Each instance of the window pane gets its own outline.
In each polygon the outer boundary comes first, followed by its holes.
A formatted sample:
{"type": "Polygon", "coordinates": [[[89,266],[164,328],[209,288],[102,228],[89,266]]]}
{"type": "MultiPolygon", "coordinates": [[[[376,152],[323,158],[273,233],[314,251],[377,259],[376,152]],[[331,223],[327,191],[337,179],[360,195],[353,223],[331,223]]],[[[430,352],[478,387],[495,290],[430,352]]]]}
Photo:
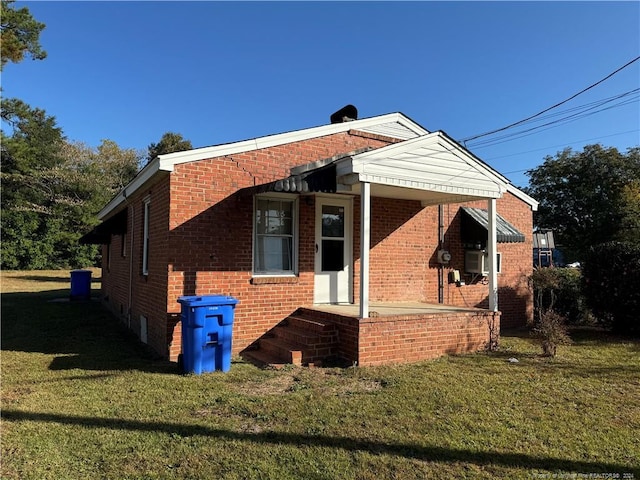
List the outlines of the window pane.
{"type": "Polygon", "coordinates": [[[344,237],[344,207],[328,205],[322,205],[322,236],[327,237],[344,237]]]}
{"type": "Polygon", "coordinates": [[[256,198],[255,225],[255,237],[254,270],[259,273],[292,273],[294,269],[294,228],[295,200],[268,198],[256,198]]]}
{"type": "Polygon", "coordinates": [[[256,234],[293,235],[292,209],[293,201],[258,200],[256,203],[256,234]]]}
{"type": "Polygon", "coordinates": [[[257,251],[256,254],[256,270],[262,272],[275,272],[292,271],[293,258],[292,249],[292,241],[291,237],[282,237],[258,236],[256,244],[257,251]]]}
{"type": "Polygon", "coordinates": [[[344,269],[344,240],[322,240],[322,271],[340,271],[344,269]]]}

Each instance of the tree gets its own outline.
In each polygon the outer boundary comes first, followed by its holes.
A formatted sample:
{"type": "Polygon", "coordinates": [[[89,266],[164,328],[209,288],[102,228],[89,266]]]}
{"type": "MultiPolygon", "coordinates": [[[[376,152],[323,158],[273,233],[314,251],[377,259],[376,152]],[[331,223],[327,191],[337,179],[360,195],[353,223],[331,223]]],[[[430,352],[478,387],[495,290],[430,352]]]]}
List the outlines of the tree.
{"type": "Polygon", "coordinates": [[[56,187],[55,182],[47,182],[45,172],[56,168],[60,163],[59,151],[64,141],[61,129],[57,127],[54,117],[48,116],[43,110],[33,109],[18,99],[2,99],[2,118],[12,130],[11,136],[1,132],[2,147],[1,151],[2,171],[0,175],[2,190],[0,223],[2,231],[1,253],[2,251],[2,268],[45,268],[54,251],[53,239],[59,226],[58,222],[52,220],[52,201],[56,187]]]}
{"type": "MultiPolygon", "coordinates": [[[[540,202],[536,218],[536,226],[553,229],[558,243],[563,246],[569,260],[582,260],[590,246],[599,244],[625,236],[632,236],[631,230],[638,227],[638,221],[633,215],[638,210],[637,197],[633,192],[640,178],[640,149],[636,147],[623,154],[615,148],[605,148],[600,145],[586,145],[582,152],[574,152],[569,148],[557,153],[555,157],[547,156],[543,164],[525,173],[530,177],[529,186],[525,191],[540,202]]],[[[638,236],[637,230],[633,235],[638,236]]]]}
{"type": "Polygon", "coordinates": [[[78,238],[96,224],[95,215],[110,198],[134,177],[141,155],[132,150],[122,150],[113,141],[105,140],[95,149],[82,144],[68,142],[53,118],[42,110],[32,108],[20,100],[10,99],[2,102],[3,118],[11,129],[10,135],[2,131],[2,170],[0,177],[2,188],[0,224],[2,229],[1,264],[4,269],[38,269],[86,266],[94,263],[98,251],[94,245],[79,245],[78,238]]]}
{"type": "Polygon", "coordinates": [[[1,61],[0,70],[9,61],[17,63],[23,60],[26,55],[39,60],[46,58],[46,53],[42,48],[39,42],[39,38],[41,31],[45,28],[44,24],[37,21],[33,18],[29,10],[25,7],[18,9],[13,8],[14,0],[2,0],[0,3],[0,32],[2,48],[1,49],[1,61]]]}
{"type": "Polygon", "coordinates": [[[147,162],[150,162],[159,155],[177,152],[180,151],[189,150],[193,148],[191,142],[183,138],[181,134],[172,132],[165,132],[162,136],[159,142],[150,144],[148,148],[147,162]]]}
{"type": "Polygon", "coordinates": [[[621,217],[622,215],[620,230],[618,234],[618,240],[634,244],[640,245],[640,180],[634,180],[623,187],[621,194],[621,217]]]}

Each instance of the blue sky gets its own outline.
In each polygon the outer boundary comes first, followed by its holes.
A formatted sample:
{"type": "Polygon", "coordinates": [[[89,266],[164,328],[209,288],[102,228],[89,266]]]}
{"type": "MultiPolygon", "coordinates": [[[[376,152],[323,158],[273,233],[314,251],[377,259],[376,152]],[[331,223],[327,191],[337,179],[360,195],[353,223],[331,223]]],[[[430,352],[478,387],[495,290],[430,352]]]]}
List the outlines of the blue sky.
{"type": "MultiPolygon", "coordinates": [[[[458,141],[526,118],[579,92],[640,55],[640,2],[155,2],[42,2],[16,2],[29,8],[36,19],[47,24],[40,41],[49,56],[44,60],[5,65],[1,81],[5,97],[17,97],[55,117],[68,138],[96,146],[102,138],[116,141],[121,147],[144,149],[167,131],[179,132],[197,148],[310,127],[329,123],[329,115],[349,102],[358,108],[360,118],[400,111],[430,131],[442,130],[458,141]]],[[[637,90],[640,86],[640,60],[608,80],[545,115],[542,123],[556,121],[574,113],[591,115],[549,126],[517,139],[499,137],[539,125],[531,124],[466,143],[469,149],[521,187],[528,183],[523,171],[541,164],[545,155],[553,155],[566,146],[580,151],[585,144],[598,143],[624,150],[640,144],[640,103],[637,90]],[[626,93],[621,99],[599,103],[626,93]]]]}

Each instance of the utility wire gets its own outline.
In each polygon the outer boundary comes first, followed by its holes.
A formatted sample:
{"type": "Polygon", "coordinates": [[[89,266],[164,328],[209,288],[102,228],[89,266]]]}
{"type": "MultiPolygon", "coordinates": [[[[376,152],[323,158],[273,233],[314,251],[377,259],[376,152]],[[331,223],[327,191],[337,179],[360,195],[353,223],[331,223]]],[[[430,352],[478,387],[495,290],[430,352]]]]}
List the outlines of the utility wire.
{"type": "MultiPolygon", "coordinates": [[[[568,145],[580,144],[589,141],[612,137],[626,134],[633,133],[640,131],[640,129],[633,129],[635,130],[630,130],[607,135],[595,137],[588,138],[584,139],[561,144],[553,145],[545,147],[532,150],[494,157],[488,158],[484,161],[489,161],[532,153],[540,151],[544,151],[550,149],[550,148],[565,147],[568,145]]],[[[527,168],[525,169],[517,170],[505,172],[501,172],[504,174],[517,173],[523,172],[531,168],[527,168]]]]}
{"type": "MultiPolygon", "coordinates": [[[[611,109],[635,103],[640,96],[636,95],[635,97],[621,101],[615,104],[604,107],[594,111],[593,110],[606,104],[611,100],[585,108],[581,111],[537,126],[504,135],[496,138],[484,140],[472,146],[475,150],[488,147],[534,134],[536,130],[542,129],[546,130],[564,124],[611,109]]],[[[619,99],[620,97],[615,98],[619,99]]]]}
{"type": "Polygon", "coordinates": [[[462,141],[466,146],[466,142],[479,138],[503,131],[526,122],[566,103],[587,91],[593,88],[607,80],[622,70],[640,59],[640,55],[624,65],[620,67],[602,79],[568,98],[558,103],[524,119],[494,130],[470,137],[463,139],[462,141]]]}

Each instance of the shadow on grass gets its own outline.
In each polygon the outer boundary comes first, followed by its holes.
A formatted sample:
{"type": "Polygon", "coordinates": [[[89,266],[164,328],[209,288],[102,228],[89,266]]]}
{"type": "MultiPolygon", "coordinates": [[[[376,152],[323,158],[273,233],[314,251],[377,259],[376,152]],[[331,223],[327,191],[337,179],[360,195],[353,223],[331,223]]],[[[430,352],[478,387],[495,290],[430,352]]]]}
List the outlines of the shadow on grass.
{"type": "Polygon", "coordinates": [[[335,448],[347,451],[362,451],[374,454],[384,454],[425,461],[448,463],[470,463],[480,466],[488,465],[582,473],[619,473],[621,479],[623,473],[640,475],[640,469],[618,464],[535,456],[522,453],[507,453],[495,451],[480,451],[411,444],[393,444],[342,437],[335,437],[323,435],[309,435],[279,432],[275,431],[254,433],[248,432],[241,432],[195,425],[164,423],[157,423],[111,418],[100,418],[29,412],[5,409],[1,413],[3,420],[16,422],[29,421],[55,423],[63,425],[77,425],[82,427],[149,432],[158,432],[186,437],[197,436],[215,437],[228,440],[264,444],[335,448]]]}
{"type": "MultiPolygon", "coordinates": [[[[63,283],[65,282],[70,283],[70,274],[69,278],[53,276],[39,275],[33,275],[19,276],[11,277],[11,275],[7,275],[8,278],[14,278],[24,280],[39,282],[48,282],[63,283]]],[[[91,277],[91,283],[101,283],[101,277],[91,277]]]]}
{"type": "MultiPolygon", "coordinates": [[[[574,344],[579,346],[584,345],[618,343],[634,343],[636,347],[640,347],[640,337],[636,335],[622,335],[601,327],[581,326],[568,326],[568,333],[574,344]]],[[[517,338],[535,341],[528,328],[520,328],[516,329],[506,329],[500,332],[501,337],[511,338],[517,338]]]]}
{"type": "Polygon", "coordinates": [[[175,364],[158,358],[131,332],[102,306],[99,301],[62,302],[50,301],[60,298],[68,297],[68,289],[31,293],[18,293],[2,294],[2,328],[1,347],[3,351],[38,352],[57,356],[51,363],[49,368],[53,370],[138,370],[159,373],[179,373],[175,364]]]}

